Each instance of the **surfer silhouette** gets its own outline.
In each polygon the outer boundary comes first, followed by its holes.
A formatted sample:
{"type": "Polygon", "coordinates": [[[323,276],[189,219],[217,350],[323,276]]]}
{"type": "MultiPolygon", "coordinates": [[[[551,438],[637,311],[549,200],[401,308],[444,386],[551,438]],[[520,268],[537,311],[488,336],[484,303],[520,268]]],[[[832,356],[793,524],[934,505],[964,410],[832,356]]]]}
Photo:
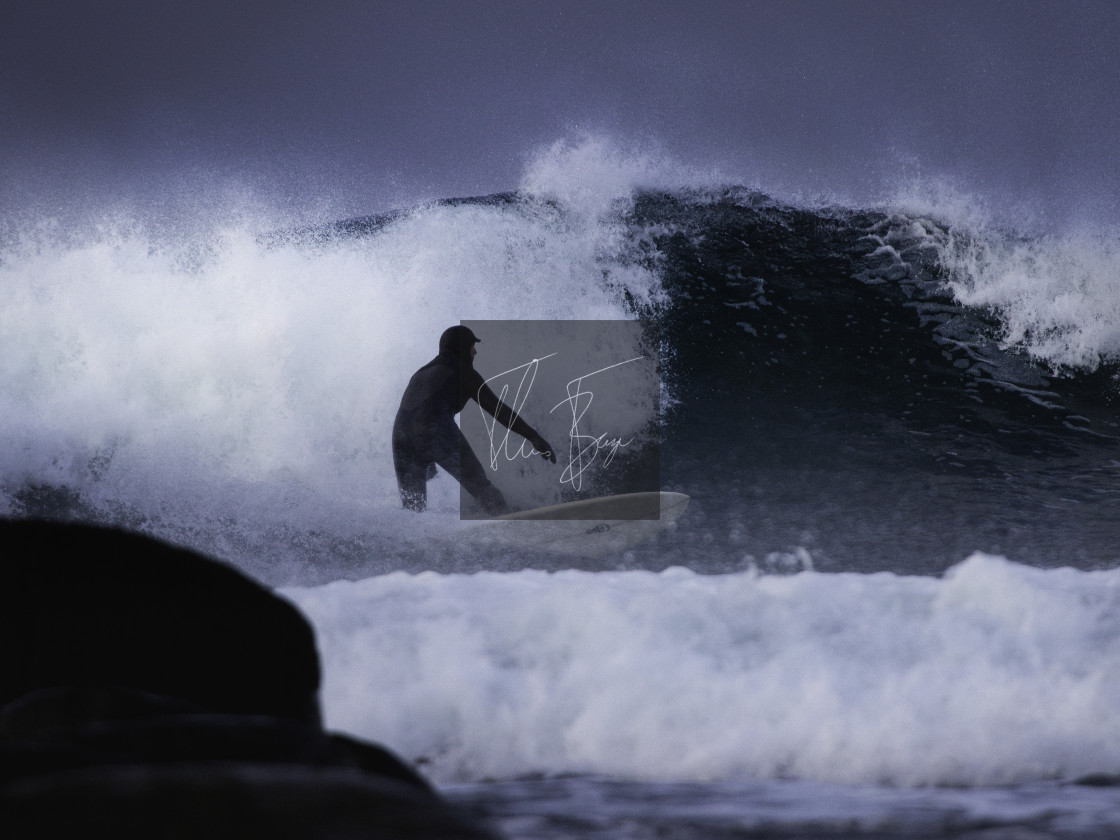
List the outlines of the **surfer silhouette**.
{"type": "Polygon", "coordinates": [[[424,511],[427,499],[426,482],[436,475],[436,463],[454,477],[481,505],[489,515],[498,515],[510,511],[502,494],[490,481],[453,418],[472,399],[504,426],[525,438],[542,456],[554,463],[556,458],[554,449],[511,408],[500,401],[473,366],[479,340],[469,328],[455,325],[444,331],[439,340],[439,354],[412,376],[402,398],[393,426],[392,443],[395,470],[403,506],[413,511],[424,511]]]}

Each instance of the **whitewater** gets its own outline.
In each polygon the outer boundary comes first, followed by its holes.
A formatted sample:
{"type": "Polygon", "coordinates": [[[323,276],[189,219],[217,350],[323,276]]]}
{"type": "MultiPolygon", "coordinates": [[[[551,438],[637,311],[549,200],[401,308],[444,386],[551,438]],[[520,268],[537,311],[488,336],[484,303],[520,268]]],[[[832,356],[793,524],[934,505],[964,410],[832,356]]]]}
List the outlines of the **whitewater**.
{"type": "Polygon", "coordinates": [[[1032,569],[986,555],[974,555],[938,579],[888,574],[700,575],[679,567],[660,572],[531,571],[466,575],[403,574],[285,592],[317,625],[326,674],[324,697],[328,718],[348,731],[385,737],[443,782],[546,773],[582,773],[666,781],[786,778],[901,786],[998,784],[1087,775],[1120,765],[1120,741],[1100,737],[1120,727],[1120,574],[1032,569]]]}
{"type": "Polygon", "coordinates": [[[233,563],[295,603],[314,623],[323,665],[326,725],[387,746],[514,837],[746,836],[734,831],[848,830],[853,836],[959,836],[961,829],[1024,825],[1047,836],[1106,836],[1120,824],[1110,793],[1120,771],[1120,548],[1120,424],[1114,414],[1120,374],[1120,238],[1105,224],[1042,230],[985,215],[968,196],[907,190],[870,208],[773,195],[652,155],[589,140],[557,143],[532,159],[515,193],[437,201],[361,219],[291,219],[244,206],[159,224],[120,210],[63,221],[10,216],[0,230],[0,514],[96,522],[139,530],[233,563]],[[446,475],[429,483],[430,512],[421,517],[400,509],[389,442],[393,417],[409,375],[433,355],[439,333],[462,320],[639,320],[661,334],[662,488],[693,496],[687,516],[648,544],[600,562],[568,562],[541,553],[457,549],[459,490],[446,475]]]}

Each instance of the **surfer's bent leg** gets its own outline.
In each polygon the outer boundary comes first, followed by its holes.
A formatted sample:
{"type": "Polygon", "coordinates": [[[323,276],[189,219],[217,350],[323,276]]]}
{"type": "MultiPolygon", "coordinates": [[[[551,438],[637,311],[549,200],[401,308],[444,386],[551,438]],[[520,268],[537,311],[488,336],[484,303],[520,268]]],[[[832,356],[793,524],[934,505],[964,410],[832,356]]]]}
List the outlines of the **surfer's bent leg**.
{"type": "Polygon", "coordinates": [[[462,487],[476,499],[489,515],[500,515],[511,511],[501,492],[488,480],[485,471],[457,426],[451,423],[445,434],[440,436],[440,444],[434,453],[436,462],[458,481],[462,487]]]}
{"type": "Polygon", "coordinates": [[[429,473],[429,467],[433,466],[430,462],[426,463],[419,459],[416,452],[393,444],[394,463],[402,504],[406,509],[421,512],[426,509],[426,484],[429,473]]]}

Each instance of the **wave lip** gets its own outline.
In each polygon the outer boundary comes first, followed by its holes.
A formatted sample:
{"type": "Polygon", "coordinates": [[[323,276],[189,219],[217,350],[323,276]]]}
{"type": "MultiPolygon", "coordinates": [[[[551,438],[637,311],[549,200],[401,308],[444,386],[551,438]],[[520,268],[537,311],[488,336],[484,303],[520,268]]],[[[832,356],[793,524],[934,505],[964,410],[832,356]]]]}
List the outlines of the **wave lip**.
{"type": "Polygon", "coordinates": [[[1120,766],[1120,747],[1099,736],[1120,726],[1120,573],[1035,569],[977,553],[939,579],[889,574],[699,575],[677,567],[661,573],[526,572],[456,576],[394,574],[357,582],[286,591],[317,625],[325,671],[324,706],[330,726],[384,741],[443,781],[574,773],[667,781],[772,778],[896,785],[982,785],[1078,777],[1120,766]]]}
{"type": "Polygon", "coordinates": [[[1006,236],[988,236],[983,239],[954,240],[944,256],[954,294],[963,304],[997,313],[1002,323],[1002,344],[1021,350],[1055,370],[1095,371],[1101,364],[1120,362],[1120,292],[1116,279],[1120,270],[1120,238],[1102,234],[1073,234],[1026,239],[1006,236]]]}

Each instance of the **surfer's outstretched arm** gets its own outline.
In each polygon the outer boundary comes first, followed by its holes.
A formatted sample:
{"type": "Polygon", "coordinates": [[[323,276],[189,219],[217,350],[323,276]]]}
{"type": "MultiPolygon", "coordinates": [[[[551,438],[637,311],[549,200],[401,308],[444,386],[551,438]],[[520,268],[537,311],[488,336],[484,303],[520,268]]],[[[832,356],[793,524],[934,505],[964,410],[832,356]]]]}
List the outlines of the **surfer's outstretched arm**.
{"type": "Polygon", "coordinates": [[[482,382],[476,392],[479,405],[505,427],[522,436],[547,460],[556,463],[556,452],[547,441],[515,412],[511,407],[500,401],[489,386],[482,382]]]}

